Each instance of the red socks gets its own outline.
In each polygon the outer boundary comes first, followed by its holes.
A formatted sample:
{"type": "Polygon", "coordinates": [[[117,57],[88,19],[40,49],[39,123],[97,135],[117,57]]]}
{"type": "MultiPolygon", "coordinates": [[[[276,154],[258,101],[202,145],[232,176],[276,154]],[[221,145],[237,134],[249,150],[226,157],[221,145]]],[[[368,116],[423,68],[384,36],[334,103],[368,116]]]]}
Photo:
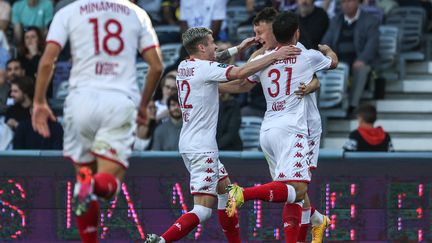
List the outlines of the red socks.
{"type": "MultiPolygon", "coordinates": [[[[288,200],[288,188],[286,184],[282,182],[280,182],[274,181],[263,185],[247,188],[245,188],[243,193],[245,202],[246,201],[253,200],[261,200],[271,202],[287,202],[288,200]]],[[[294,194],[294,198],[295,200],[295,196],[294,194]]]]}
{"type": "Polygon", "coordinates": [[[99,203],[95,200],[89,203],[87,211],[84,215],[78,216],[76,216],[76,219],[77,225],[81,239],[83,243],[97,243],[98,241],[98,226],[100,211],[99,207],[99,203]]]}
{"type": "Polygon", "coordinates": [[[301,219],[302,213],[302,208],[299,204],[295,203],[296,204],[285,204],[283,211],[283,219],[284,231],[286,239],[285,243],[297,243],[298,236],[300,228],[301,219]]]}
{"type": "Polygon", "coordinates": [[[114,196],[118,189],[119,185],[118,186],[118,181],[116,177],[108,173],[98,173],[93,176],[94,184],[94,194],[105,199],[109,199],[114,196]]]}
{"type": "Polygon", "coordinates": [[[229,243],[241,243],[240,235],[240,231],[238,217],[236,214],[234,217],[228,217],[225,210],[223,209],[218,209],[218,216],[219,222],[227,239],[229,243]]]}
{"type": "Polygon", "coordinates": [[[191,232],[194,228],[198,226],[199,223],[199,219],[197,215],[193,213],[186,213],[179,218],[162,236],[165,239],[166,243],[175,241],[179,240],[191,232]]]}
{"type": "Polygon", "coordinates": [[[298,237],[297,240],[298,243],[302,243],[306,242],[307,234],[309,226],[309,224],[301,224],[299,231],[298,237]]]}

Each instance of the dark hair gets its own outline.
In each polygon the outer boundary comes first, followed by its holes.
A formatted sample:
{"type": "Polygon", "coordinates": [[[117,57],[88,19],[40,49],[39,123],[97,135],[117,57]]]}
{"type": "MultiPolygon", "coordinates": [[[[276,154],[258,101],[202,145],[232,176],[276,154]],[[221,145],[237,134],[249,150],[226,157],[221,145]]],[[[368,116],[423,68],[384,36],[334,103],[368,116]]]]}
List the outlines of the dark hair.
{"type": "Polygon", "coordinates": [[[42,32],[38,27],[34,26],[29,26],[29,27],[25,29],[20,46],[19,47],[19,51],[20,55],[24,56],[28,54],[29,52],[25,44],[25,35],[26,33],[31,31],[35,31],[38,38],[37,49],[40,53],[41,55],[44,49],[44,44],[45,42],[43,38],[42,32]]]}
{"type": "Polygon", "coordinates": [[[287,43],[291,41],[296,31],[298,30],[299,26],[299,22],[298,17],[295,13],[291,12],[284,12],[279,14],[278,14],[273,22],[272,29],[273,27],[273,32],[277,41],[280,43],[287,43]]]}
{"type": "Polygon", "coordinates": [[[377,119],[377,113],[376,109],[373,105],[367,104],[363,104],[358,108],[356,113],[358,117],[362,118],[366,123],[374,124],[377,119]]]}
{"type": "Polygon", "coordinates": [[[185,31],[182,35],[182,43],[189,55],[193,54],[197,52],[197,46],[200,44],[207,46],[208,44],[208,36],[213,34],[212,30],[209,29],[204,27],[192,27],[185,31]]]}
{"type": "Polygon", "coordinates": [[[261,22],[265,22],[272,23],[276,17],[278,13],[276,9],[272,7],[267,7],[265,8],[259,12],[257,14],[253,20],[253,25],[257,25],[261,22]]]}
{"type": "Polygon", "coordinates": [[[177,103],[178,104],[179,104],[178,95],[173,95],[169,97],[167,101],[167,105],[168,109],[169,109],[171,105],[171,101],[173,101],[177,103]]]}
{"type": "Polygon", "coordinates": [[[15,78],[15,79],[11,81],[11,84],[13,84],[17,85],[20,90],[32,100],[34,95],[34,80],[31,78],[26,76],[24,77],[15,78]]]}
{"type": "Polygon", "coordinates": [[[23,67],[23,66],[20,60],[16,58],[13,58],[9,59],[6,63],[6,68],[10,63],[14,62],[18,62],[20,65],[22,69],[23,67]]]}

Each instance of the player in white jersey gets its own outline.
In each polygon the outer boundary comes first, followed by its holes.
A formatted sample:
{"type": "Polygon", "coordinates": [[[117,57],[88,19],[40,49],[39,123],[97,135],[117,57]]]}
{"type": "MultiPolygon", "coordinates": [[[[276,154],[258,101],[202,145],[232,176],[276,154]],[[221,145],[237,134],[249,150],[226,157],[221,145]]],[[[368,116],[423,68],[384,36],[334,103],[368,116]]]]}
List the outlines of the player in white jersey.
{"type": "Polygon", "coordinates": [[[63,8],[55,15],[49,30],[46,49],[40,61],[37,79],[32,120],[34,129],[46,138],[50,135],[46,121],[55,119],[47,103],[45,96],[46,90],[53,71],[55,61],[68,39],[71,46],[73,64],[69,81],[69,93],[64,104],[64,156],[73,160],[77,173],[77,181],[74,192],[74,210],[77,217],[77,225],[83,242],[97,242],[97,234],[99,207],[96,198],[111,199],[120,188],[120,182],[124,177],[130,155],[137,116],[137,107],[140,106],[138,121],[142,122],[145,118],[144,112],[160,77],[163,67],[159,51],[158,40],[147,13],[127,0],[82,0],[74,2],[63,8]],[[145,87],[141,98],[136,79],[136,54],[138,50],[149,66],[145,87]]]}
{"type": "MultiPolygon", "coordinates": [[[[293,92],[299,97],[305,99],[307,109],[308,139],[309,151],[307,154],[311,170],[317,167],[321,129],[321,121],[314,92],[319,88],[319,82],[315,77],[307,84],[301,84],[298,90],[293,92]]],[[[297,240],[301,243],[306,241],[307,233],[310,222],[312,225],[312,243],[320,243],[323,241],[324,233],[329,221],[328,217],[323,215],[312,206],[306,194],[303,206],[301,226],[299,235],[297,240]]],[[[277,47],[278,44],[272,30],[272,23],[278,12],[273,8],[265,8],[257,14],[253,21],[254,31],[256,34],[257,41],[261,43],[263,47],[252,54],[251,59],[261,54],[266,50],[271,50],[277,47]]],[[[257,84],[242,80],[220,84],[219,88],[221,92],[234,93],[241,93],[248,92],[257,84]]],[[[297,54],[306,49],[300,42],[297,42],[298,52],[297,54]]],[[[268,164],[275,164],[273,161],[268,164]]],[[[273,169],[270,174],[274,174],[273,169]]]]}
{"type": "MultiPolygon", "coordinates": [[[[309,148],[307,139],[308,131],[308,123],[305,99],[298,99],[293,91],[298,90],[304,83],[308,84],[312,79],[315,72],[327,68],[334,68],[337,64],[337,57],[331,49],[326,46],[320,46],[321,51],[327,55],[327,57],[315,50],[303,50],[301,54],[296,57],[274,63],[248,79],[252,81],[261,81],[267,104],[267,110],[262,124],[260,141],[262,148],[268,159],[270,169],[274,181],[261,186],[243,189],[238,186],[233,185],[230,190],[230,197],[228,210],[231,215],[235,212],[235,208],[241,206],[244,201],[260,199],[275,202],[287,202],[284,208],[283,217],[286,242],[297,242],[300,221],[302,212],[301,203],[305,196],[310,178],[308,160],[306,156],[309,148]]],[[[277,41],[282,45],[296,45],[299,35],[297,17],[292,13],[281,13],[273,23],[273,32],[277,41]]],[[[271,50],[256,58],[261,58],[275,51],[271,50]]]]}
{"type": "Polygon", "coordinates": [[[181,106],[183,118],[183,125],[180,136],[179,149],[186,167],[190,173],[190,190],[194,197],[194,206],[191,211],[183,215],[164,233],[160,236],[153,234],[148,235],[147,242],[157,242],[161,243],[177,241],[184,237],[198,225],[208,219],[212,213],[212,207],[217,197],[218,201],[218,211],[219,221],[229,242],[240,242],[240,237],[237,217],[229,218],[226,213],[225,208],[228,197],[226,193],[226,188],[230,183],[227,172],[219,159],[216,138],[216,131],[219,107],[218,82],[244,78],[254,73],[273,62],[289,57],[292,48],[286,47],[254,62],[249,63],[241,68],[230,65],[215,62],[215,51],[217,47],[214,43],[211,29],[200,27],[188,29],[183,35],[183,44],[191,58],[181,62],[178,68],[177,84],[179,95],[179,102],[181,106]]]}

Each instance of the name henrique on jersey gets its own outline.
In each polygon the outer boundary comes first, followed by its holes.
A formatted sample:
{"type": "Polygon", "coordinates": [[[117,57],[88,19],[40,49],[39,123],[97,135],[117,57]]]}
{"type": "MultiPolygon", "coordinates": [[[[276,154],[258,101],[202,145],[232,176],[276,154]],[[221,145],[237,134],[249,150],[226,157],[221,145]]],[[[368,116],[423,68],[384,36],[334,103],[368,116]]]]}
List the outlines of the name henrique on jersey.
{"type": "MultiPolygon", "coordinates": [[[[298,89],[301,82],[308,84],[312,79],[315,72],[329,68],[331,64],[331,59],[323,55],[322,53],[315,50],[302,50],[301,54],[292,58],[276,61],[266,68],[247,78],[251,82],[261,82],[267,105],[265,116],[260,129],[264,131],[275,127],[303,134],[308,135],[307,112],[307,105],[305,99],[300,99],[293,93],[298,89]]],[[[276,51],[275,49],[253,58],[252,61],[263,57],[276,51]]]]}
{"type": "Polygon", "coordinates": [[[140,98],[140,94],[136,80],[136,57],[137,51],[142,53],[159,45],[158,40],[147,13],[135,5],[125,0],[80,0],[72,3],[61,9],[54,17],[47,37],[47,41],[63,47],[68,39],[70,43],[73,63],[69,81],[70,90],[81,88],[89,88],[101,90],[112,90],[121,92],[132,98],[137,104],[140,98]]]}
{"type": "Polygon", "coordinates": [[[217,152],[218,150],[216,139],[216,132],[218,119],[219,105],[219,101],[218,82],[224,81],[228,81],[228,72],[234,66],[211,61],[195,59],[189,59],[181,62],[178,67],[178,74],[176,79],[178,90],[179,102],[181,107],[183,119],[183,124],[179,141],[179,153],[192,153],[217,152]]]}

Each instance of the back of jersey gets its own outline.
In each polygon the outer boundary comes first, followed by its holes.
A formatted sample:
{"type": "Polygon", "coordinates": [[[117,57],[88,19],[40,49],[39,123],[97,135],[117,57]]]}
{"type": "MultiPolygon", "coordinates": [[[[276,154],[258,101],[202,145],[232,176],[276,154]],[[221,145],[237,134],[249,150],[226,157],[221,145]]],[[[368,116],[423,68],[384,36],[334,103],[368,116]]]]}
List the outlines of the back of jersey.
{"type": "Polygon", "coordinates": [[[150,20],[146,12],[135,5],[126,0],[81,0],[72,3],[62,9],[55,15],[48,34],[47,42],[55,43],[63,47],[68,39],[70,41],[73,63],[69,81],[71,90],[83,88],[92,88],[100,90],[112,90],[121,92],[129,96],[138,102],[140,97],[136,79],[136,61],[137,51],[143,52],[158,45],[158,41],[150,20]]]}
{"type": "MultiPolygon", "coordinates": [[[[300,83],[310,83],[315,72],[330,66],[331,60],[315,50],[303,50],[299,56],[282,60],[276,61],[269,66],[253,76],[249,77],[250,81],[259,81],[261,82],[267,105],[267,109],[265,114],[265,118],[262,124],[262,129],[266,130],[273,127],[277,127],[295,132],[303,133],[307,133],[307,117],[305,100],[297,97],[293,92],[299,89],[300,83]]],[[[274,50],[268,52],[256,58],[261,58],[266,55],[271,54],[274,50]]]]}

